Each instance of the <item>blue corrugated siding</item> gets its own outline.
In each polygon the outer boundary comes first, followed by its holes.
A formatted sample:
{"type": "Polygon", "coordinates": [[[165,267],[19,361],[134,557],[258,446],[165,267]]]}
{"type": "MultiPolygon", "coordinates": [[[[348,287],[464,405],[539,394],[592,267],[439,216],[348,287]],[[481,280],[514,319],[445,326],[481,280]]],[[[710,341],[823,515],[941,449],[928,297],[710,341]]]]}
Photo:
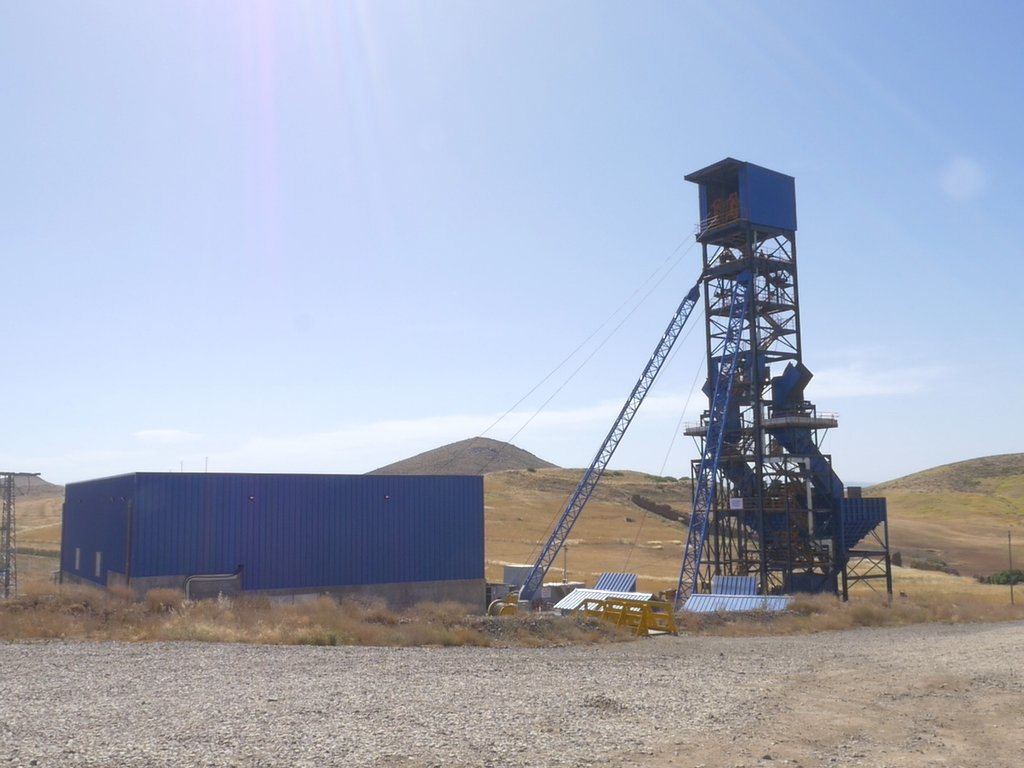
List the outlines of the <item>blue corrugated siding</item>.
{"type": "Polygon", "coordinates": [[[852,548],[887,518],[887,506],[886,499],[881,497],[869,498],[842,498],[842,511],[844,543],[847,550],[852,548]]]}
{"type": "Polygon", "coordinates": [[[242,564],[244,589],[299,589],[308,587],[483,578],[483,486],[481,477],[337,476],[317,475],[240,475],[171,473],[167,474],[139,474],[134,533],[132,577],[229,572],[242,564]]]}
{"type": "Polygon", "coordinates": [[[595,585],[594,589],[617,592],[636,592],[637,575],[633,574],[612,572],[606,572],[601,575],[595,585]]]}
{"type": "Polygon", "coordinates": [[[124,475],[67,485],[62,525],[61,571],[106,586],[108,571],[125,574],[127,550],[129,517],[134,496],[135,475],[124,475]],[[95,569],[97,552],[101,555],[99,576],[95,569]],[[79,567],[75,568],[77,550],[79,567]]]}
{"type": "Polygon", "coordinates": [[[712,589],[711,593],[714,595],[732,595],[753,596],[757,595],[758,583],[756,577],[746,576],[716,575],[712,577],[712,589]]]}

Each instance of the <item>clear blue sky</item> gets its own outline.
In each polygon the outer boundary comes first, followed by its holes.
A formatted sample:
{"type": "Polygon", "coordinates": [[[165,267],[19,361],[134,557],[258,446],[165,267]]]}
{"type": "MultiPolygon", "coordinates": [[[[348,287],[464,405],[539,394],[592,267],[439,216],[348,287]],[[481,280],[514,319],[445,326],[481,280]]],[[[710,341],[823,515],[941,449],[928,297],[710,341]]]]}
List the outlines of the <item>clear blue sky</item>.
{"type": "MultiPolygon", "coordinates": [[[[816,376],[807,394],[841,420],[824,445],[846,482],[880,481],[944,463],[1023,449],[1020,211],[1024,202],[1024,61],[1019,38],[1024,12],[1011,2],[673,2],[669,3],[537,2],[175,2],[8,2],[0,6],[0,252],[3,256],[4,410],[0,430],[0,470],[36,471],[58,483],[141,470],[360,472],[483,432],[593,333],[598,336],[489,432],[566,467],[588,465],[679,301],[699,274],[696,189],[683,175],[730,155],[796,177],[804,358],[816,376]],[[556,390],[631,309],[628,320],[563,388],[556,390]]],[[[706,406],[692,384],[703,379],[702,317],[693,324],[611,466],[684,476],[697,448],[676,429],[706,406]]]]}

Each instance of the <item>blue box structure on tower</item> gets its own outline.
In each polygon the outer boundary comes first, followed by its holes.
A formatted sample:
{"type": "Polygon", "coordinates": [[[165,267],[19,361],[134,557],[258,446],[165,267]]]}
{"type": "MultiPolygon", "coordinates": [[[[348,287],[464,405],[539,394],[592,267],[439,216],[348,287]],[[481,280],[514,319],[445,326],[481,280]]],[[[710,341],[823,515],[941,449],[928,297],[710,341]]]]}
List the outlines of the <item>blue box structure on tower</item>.
{"type": "Polygon", "coordinates": [[[451,600],[479,606],[485,601],[483,483],[480,476],[402,476],[181,473],[136,473],[67,485],[61,549],[61,580],[108,586],[123,583],[139,594],[158,587],[200,587],[207,578],[221,590],[285,596],[322,593],[381,596],[398,606],[428,600],[451,600]]]}

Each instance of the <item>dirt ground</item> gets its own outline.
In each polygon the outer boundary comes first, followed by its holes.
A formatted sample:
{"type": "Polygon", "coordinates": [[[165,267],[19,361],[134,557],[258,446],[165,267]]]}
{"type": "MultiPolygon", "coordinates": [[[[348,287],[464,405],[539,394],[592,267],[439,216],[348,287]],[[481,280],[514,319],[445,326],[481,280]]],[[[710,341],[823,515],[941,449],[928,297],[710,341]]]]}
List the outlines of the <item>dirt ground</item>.
{"type": "MultiPolygon", "coordinates": [[[[682,731],[676,743],[656,750],[646,765],[727,768],[742,766],[863,766],[901,768],[929,766],[1008,767],[1024,764],[1024,624],[928,626],[879,630],[855,630],[784,639],[775,648],[779,665],[790,661],[792,651],[805,656],[801,670],[775,678],[771,686],[751,702],[756,708],[750,725],[722,731],[682,731]]],[[[759,641],[762,663],[771,666],[774,640],[759,641]]]]}
{"type": "Polygon", "coordinates": [[[59,642],[0,644],[0,660],[6,671],[0,690],[11,706],[0,720],[0,762],[13,765],[126,766],[483,766],[758,768],[802,766],[1011,768],[1024,758],[1021,706],[1024,695],[1024,622],[980,625],[921,625],[779,637],[666,636],[609,645],[544,648],[400,648],[272,646],[205,643],[119,643],[59,642]]]}

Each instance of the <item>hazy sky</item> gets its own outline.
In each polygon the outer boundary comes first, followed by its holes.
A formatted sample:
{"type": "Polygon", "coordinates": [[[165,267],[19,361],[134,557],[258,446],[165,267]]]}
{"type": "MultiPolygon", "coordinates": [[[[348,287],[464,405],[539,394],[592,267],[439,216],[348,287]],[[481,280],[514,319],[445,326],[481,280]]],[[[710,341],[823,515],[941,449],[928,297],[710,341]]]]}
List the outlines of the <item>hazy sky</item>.
{"type": "MultiPolygon", "coordinates": [[[[5,408],[0,425],[0,468],[66,482],[141,470],[359,472],[484,432],[564,466],[588,466],[682,296],[698,278],[697,194],[682,176],[731,155],[796,177],[799,226],[797,241],[805,364],[816,374],[807,396],[841,419],[823,445],[846,482],[881,481],[947,462],[1024,449],[1021,333],[1024,65],[1019,39],[1024,7],[1012,2],[397,2],[7,2],[0,5],[0,232],[5,408]]],[[[703,409],[703,318],[696,316],[611,466],[686,476],[697,446],[677,433],[703,409]]]]}

